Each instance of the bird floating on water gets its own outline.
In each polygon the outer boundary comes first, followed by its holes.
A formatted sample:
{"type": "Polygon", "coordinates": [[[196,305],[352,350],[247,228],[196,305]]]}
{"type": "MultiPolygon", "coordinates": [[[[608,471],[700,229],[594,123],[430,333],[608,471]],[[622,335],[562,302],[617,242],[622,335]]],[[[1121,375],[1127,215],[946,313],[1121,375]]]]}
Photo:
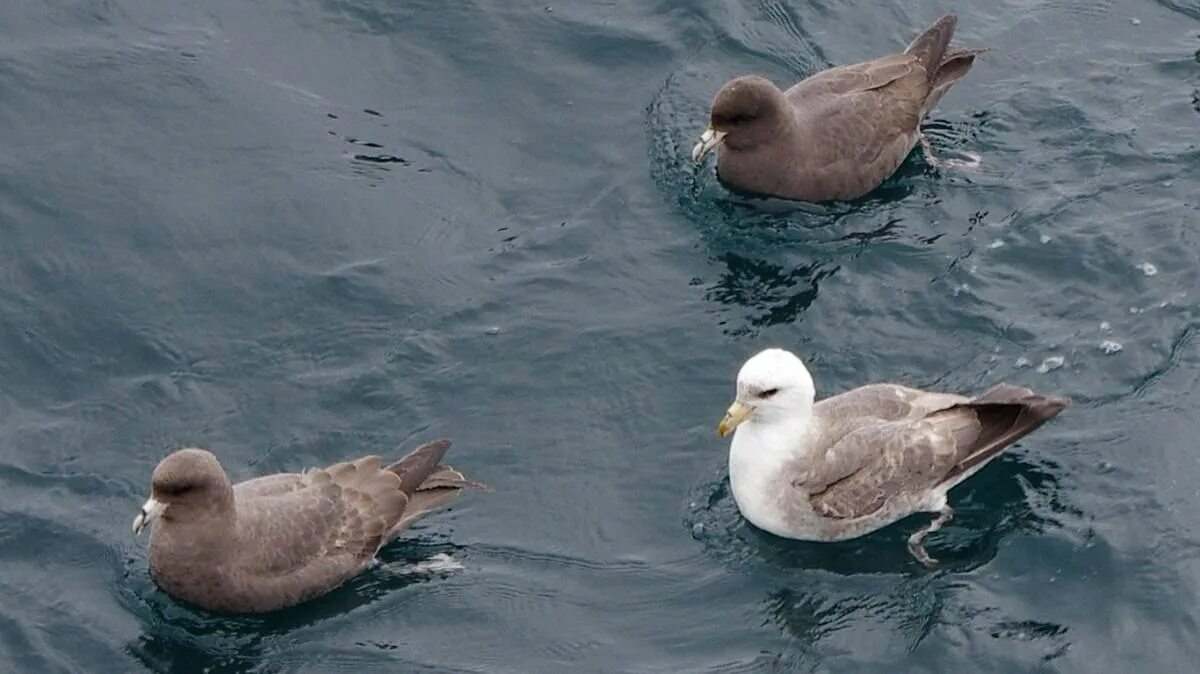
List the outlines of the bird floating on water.
{"type": "Polygon", "coordinates": [[[923,539],[953,518],[946,493],[998,456],[1006,447],[1058,415],[1069,403],[1068,399],[1037,394],[1026,388],[1000,384],[975,397],[921,390],[890,383],[869,384],[816,402],[813,378],[799,357],[784,349],[767,349],[748,359],[737,375],[736,398],[717,428],[722,437],[734,432],[729,455],[729,476],[732,494],[743,516],[755,526],[781,537],[810,541],[831,542],[860,537],[917,512],[938,513],[936,518],[908,538],[909,551],[927,567],[937,563],[923,548],[923,539]]]}
{"type": "Polygon", "coordinates": [[[486,488],[440,462],[451,443],[441,440],[421,446],[394,464],[383,467],[377,455],[302,473],[274,474],[233,484],[213,453],[200,449],[183,449],[166,456],[154,470],[150,495],[132,524],[135,535],[154,522],[150,539],[149,567],[155,583],[169,594],[215,612],[256,613],[281,609],[324,594],[370,567],[378,550],[415,521],[455,499],[463,488],[486,488]]]}
{"type": "Polygon", "coordinates": [[[719,180],[732,188],[745,192],[811,202],[858,199],[876,188],[897,169],[922,138],[920,124],[949,88],[970,70],[976,56],[988,48],[968,48],[950,45],[957,19],[947,14],[914,39],[904,51],[862,63],[831,68],[817,73],[783,91],[765,78],[751,74],[730,80],[717,93],[711,106],[710,123],[692,150],[693,161],[700,162],[713,150],[718,148],[717,171],[719,180]]]}

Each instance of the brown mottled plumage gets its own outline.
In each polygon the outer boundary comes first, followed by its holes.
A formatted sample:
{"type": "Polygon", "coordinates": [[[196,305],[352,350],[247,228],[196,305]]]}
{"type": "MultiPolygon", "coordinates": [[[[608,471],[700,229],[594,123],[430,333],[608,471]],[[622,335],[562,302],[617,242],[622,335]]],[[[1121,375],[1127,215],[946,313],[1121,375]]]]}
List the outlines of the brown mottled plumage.
{"type": "Polygon", "coordinates": [[[826,69],[783,91],[766,79],[751,74],[727,82],[713,100],[710,125],[692,153],[697,162],[718,146],[718,178],[730,187],[747,192],[813,202],[855,199],[875,189],[898,168],[920,139],[920,123],[951,86],[969,71],[976,55],[987,49],[954,47],[950,45],[957,18],[947,14],[912,41],[905,51],[857,64],[826,69]]]}
{"type": "Polygon", "coordinates": [[[438,464],[451,444],[447,439],[423,445],[396,463],[384,467],[376,455],[301,473],[276,474],[232,484],[214,455],[202,449],[181,449],[164,458],[153,473],[151,498],[134,524],[135,533],[156,517],[150,541],[150,571],[156,583],[169,594],[216,612],[265,612],[292,605],[326,593],[369,567],[377,551],[417,519],[454,499],[463,488],[482,488],[454,469],[438,464]]]}
{"type": "Polygon", "coordinates": [[[1000,454],[1002,450],[1059,414],[1070,402],[1063,398],[1039,395],[1026,388],[1001,384],[976,397],[920,390],[896,384],[870,384],[814,403],[815,389],[807,369],[796,355],[780,349],[769,349],[748,360],[739,373],[737,399],[719,428],[722,435],[737,428],[730,450],[730,482],[734,498],[744,516],[755,525],[777,535],[801,540],[836,541],[859,537],[917,512],[938,512],[940,517],[910,538],[910,550],[924,564],[933,562],[921,546],[922,539],[952,517],[946,493],[1000,454]]]}

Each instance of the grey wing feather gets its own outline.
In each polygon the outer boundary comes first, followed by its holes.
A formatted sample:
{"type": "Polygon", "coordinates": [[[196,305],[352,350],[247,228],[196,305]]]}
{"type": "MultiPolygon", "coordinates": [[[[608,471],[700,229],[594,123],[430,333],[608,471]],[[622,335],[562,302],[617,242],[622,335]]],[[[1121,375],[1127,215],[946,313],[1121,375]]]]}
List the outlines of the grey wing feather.
{"type": "Polygon", "coordinates": [[[918,420],[932,413],[968,401],[967,397],[960,395],[925,391],[897,384],[881,383],[862,386],[816,402],[814,406],[814,418],[820,426],[820,444],[827,447],[832,446],[848,433],[864,426],[880,422],[906,420],[918,420]]]}
{"type": "Polygon", "coordinates": [[[785,93],[792,104],[801,133],[808,141],[805,148],[805,162],[811,171],[823,166],[832,169],[842,164],[861,167],[883,159],[891,162],[894,154],[900,153],[897,162],[911,149],[920,121],[922,104],[930,88],[923,69],[919,68],[914,57],[907,54],[895,54],[868,62],[828,69],[795,85],[785,93]]]}
{"type": "Polygon", "coordinates": [[[362,569],[391,537],[420,517],[450,501],[463,487],[484,487],[466,479],[459,472],[438,463],[450,445],[446,440],[423,445],[392,465],[383,467],[378,456],[369,456],[301,474],[278,475],[242,483],[235,488],[238,511],[238,535],[241,540],[239,566],[243,575],[282,583],[281,587],[305,586],[311,583],[327,583],[362,569]]]}
{"type": "Polygon", "coordinates": [[[893,54],[866,62],[832,67],[817,73],[795,84],[785,92],[785,96],[794,104],[799,105],[808,104],[825,98],[836,101],[838,96],[850,95],[880,89],[912,73],[915,66],[915,58],[906,54],[893,54]]]}
{"type": "Polygon", "coordinates": [[[938,67],[943,61],[944,55],[949,47],[957,24],[957,19],[955,15],[949,14],[940,18],[918,36],[907,46],[905,53],[911,55],[916,58],[926,72],[928,77],[932,79],[938,67]]]}
{"type": "Polygon", "coordinates": [[[908,396],[912,404],[909,415],[920,414],[919,419],[894,418],[885,421],[867,422],[832,443],[803,487],[809,494],[815,512],[831,518],[855,518],[871,514],[896,495],[920,496],[939,486],[952,486],[1014,442],[1056,416],[1070,403],[1065,399],[1038,395],[1025,388],[1001,384],[973,399],[901,388],[896,395],[908,396]]]}
{"type": "Polygon", "coordinates": [[[823,516],[840,519],[852,519],[873,513],[898,494],[923,492],[941,482],[959,460],[961,443],[970,441],[976,435],[968,415],[955,415],[949,423],[933,424],[929,422],[890,422],[852,432],[830,451],[835,454],[853,455],[863,459],[848,470],[843,464],[840,473],[827,472],[823,483],[813,485],[810,491],[810,501],[815,511],[823,516]]]}
{"type": "Polygon", "coordinates": [[[237,566],[241,572],[256,576],[266,576],[291,573],[325,554],[332,534],[341,525],[347,506],[342,497],[341,489],[330,480],[327,473],[312,474],[312,479],[302,489],[239,501],[237,525],[239,538],[237,566]]]}
{"type": "Polygon", "coordinates": [[[356,461],[335,464],[324,470],[313,471],[300,476],[302,482],[289,490],[282,490],[265,495],[261,491],[238,501],[238,535],[244,542],[239,565],[245,573],[276,575],[296,572],[329,556],[346,558],[344,563],[350,566],[363,564],[370,560],[384,542],[389,531],[403,516],[409,497],[399,489],[401,480],[395,473],[380,469],[379,457],[365,457],[356,461]]]}
{"type": "Polygon", "coordinates": [[[244,481],[234,485],[235,498],[251,498],[278,495],[291,492],[304,487],[305,483],[303,474],[297,473],[278,473],[244,481]]]}

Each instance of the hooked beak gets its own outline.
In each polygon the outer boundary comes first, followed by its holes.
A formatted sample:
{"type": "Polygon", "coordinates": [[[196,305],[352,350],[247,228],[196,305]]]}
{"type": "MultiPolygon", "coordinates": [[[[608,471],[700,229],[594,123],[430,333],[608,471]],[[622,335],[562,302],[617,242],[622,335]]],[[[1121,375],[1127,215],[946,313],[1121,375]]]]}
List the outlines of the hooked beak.
{"type": "Polygon", "coordinates": [[[700,162],[725,139],[727,133],[714,130],[711,125],[703,132],[698,141],[692,149],[692,157],[695,162],[700,162]]]}
{"type": "Polygon", "coordinates": [[[147,526],[161,515],[167,507],[167,504],[158,501],[150,497],[142,507],[138,515],[133,522],[132,528],[135,536],[139,535],[147,526]]]}
{"type": "Polygon", "coordinates": [[[746,420],[753,412],[753,408],[739,401],[735,401],[728,409],[724,417],[718,425],[717,431],[720,437],[724,437],[735,430],[734,429],[746,420]]]}

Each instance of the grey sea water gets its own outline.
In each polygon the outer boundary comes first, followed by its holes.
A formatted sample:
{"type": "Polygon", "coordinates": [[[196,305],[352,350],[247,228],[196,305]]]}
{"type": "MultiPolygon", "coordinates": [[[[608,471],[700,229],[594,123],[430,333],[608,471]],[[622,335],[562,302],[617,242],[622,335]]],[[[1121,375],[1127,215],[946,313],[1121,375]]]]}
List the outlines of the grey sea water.
{"type": "Polygon", "coordinates": [[[0,5],[0,672],[1185,672],[1199,662],[1200,472],[1197,431],[1200,132],[1200,6],[1192,0],[890,2],[778,0],[459,2],[365,0],[7,0],[0,5]],[[1075,406],[951,494],[959,518],[928,542],[944,566],[929,573],[910,560],[902,544],[915,519],[849,544],[818,546],[771,538],[741,521],[724,482],[727,444],[714,435],[742,359],[768,344],[792,347],[808,359],[822,395],[881,378],[970,391],[1004,380],[1074,397],[1075,406]],[[452,463],[496,490],[467,496],[383,552],[381,565],[325,598],[266,618],[218,618],[170,600],[147,577],[145,544],[128,531],[157,459],[183,444],[212,448],[235,478],[316,465],[370,452],[394,456],[439,435],[453,437],[452,463]],[[939,171],[915,156],[882,189],[860,202],[816,209],[734,197],[687,157],[713,92],[730,76],[754,71],[785,83],[824,67],[893,52],[945,10],[960,14],[960,41],[993,46],[925,125],[936,148],[980,153],[978,171],[939,171]],[[462,567],[409,571],[440,554],[462,567]]]}

